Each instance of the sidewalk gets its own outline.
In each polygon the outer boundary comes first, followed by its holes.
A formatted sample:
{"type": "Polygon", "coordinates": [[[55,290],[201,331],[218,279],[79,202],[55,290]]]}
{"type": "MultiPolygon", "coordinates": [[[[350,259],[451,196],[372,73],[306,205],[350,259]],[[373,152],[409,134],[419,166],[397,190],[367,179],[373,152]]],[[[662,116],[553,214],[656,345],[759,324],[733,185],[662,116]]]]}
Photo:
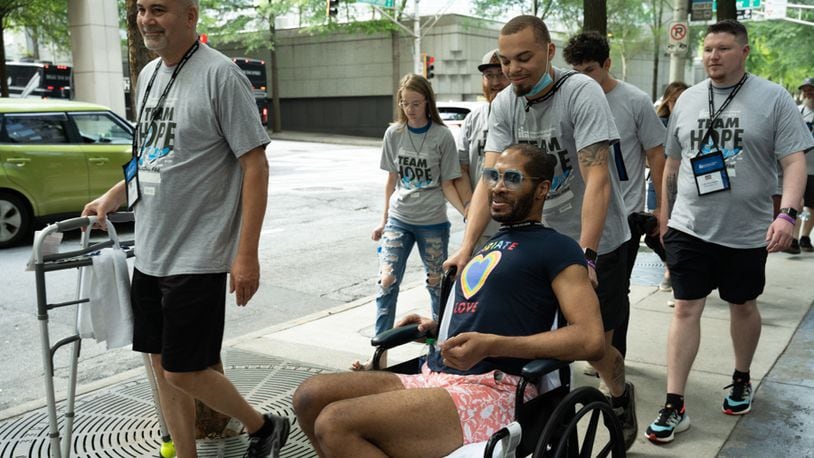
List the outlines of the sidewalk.
{"type": "MultiPolygon", "coordinates": [[[[753,413],[742,418],[723,415],[719,409],[724,386],[730,382],[733,360],[729,332],[728,306],[713,294],[708,301],[702,321],[702,343],[688,383],[687,404],[693,426],[670,445],[654,446],[643,437],[644,428],[654,419],[664,399],[666,333],[673,311],[665,304],[670,295],[657,290],[656,284],[660,276],[654,254],[641,250],[630,295],[632,311],[628,344],[628,379],[636,385],[639,436],[629,456],[811,456],[814,449],[810,413],[814,408],[814,331],[814,291],[809,282],[814,276],[814,256],[777,254],[768,256],[766,290],[760,301],[764,330],[751,371],[756,394],[753,413]]],[[[224,342],[225,371],[256,407],[294,417],[290,409],[292,391],[309,375],[327,370],[346,370],[354,359],[367,360],[372,352],[369,344],[376,302],[370,297],[224,342]]],[[[154,450],[157,439],[155,415],[142,370],[133,370],[92,387],[81,387],[77,405],[77,428],[88,452],[118,451],[119,456],[134,456],[125,450],[154,450]],[[123,442],[114,446],[105,442],[107,436],[121,437],[123,442]]],[[[41,456],[48,437],[43,408],[0,416],[0,457],[41,456]]],[[[427,294],[421,284],[405,285],[400,295],[399,313],[428,313],[427,294]]],[[[199,442],[200,456],[241,456],[245,446],[245,436],[223,440],[199,442]]],[[[313,456],[296,424],[283,457],[313,456]]],[[[411,344],[389,353],[390,363],[408,359],[424,350],[420,344],[411,344]]],[[[574,369],[575,386],[598,383],[596,379],[582,375],[580,363],[574,369]]]]}

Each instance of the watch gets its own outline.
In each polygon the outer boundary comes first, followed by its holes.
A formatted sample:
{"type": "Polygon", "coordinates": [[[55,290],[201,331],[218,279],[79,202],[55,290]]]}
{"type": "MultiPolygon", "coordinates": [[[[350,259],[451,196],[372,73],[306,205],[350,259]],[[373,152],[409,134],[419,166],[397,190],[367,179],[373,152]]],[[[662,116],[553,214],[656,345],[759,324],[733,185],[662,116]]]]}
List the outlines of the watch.
{"type": "Polygon", "coordinates": [[[796,209],[792,208],[782,208],[778,211],[781,213],[784,213],[791,217],[791,218],[796,219],[798,215],[798,211],[796,209]]]}
{"type": "Polygon", "coordinates": [[[584,252],[585,259],[594,263],[597,261],[598,254],[593,250],[590,248],[586,248],[585,247],[584,252]]]}

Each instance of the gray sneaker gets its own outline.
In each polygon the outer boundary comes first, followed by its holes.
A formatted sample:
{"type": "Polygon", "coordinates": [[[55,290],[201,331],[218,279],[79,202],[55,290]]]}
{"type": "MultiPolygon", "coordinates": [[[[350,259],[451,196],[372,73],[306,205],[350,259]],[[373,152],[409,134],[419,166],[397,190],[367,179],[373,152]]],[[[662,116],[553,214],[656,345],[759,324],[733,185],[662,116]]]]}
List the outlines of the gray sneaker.
{"type": "Polygon", "coordinates": [[[246,452],[244,458],[279,458],[281,448],[285,445],[290,431],[290,423],[288,418],[268,413],[263,415],[265,421],[271,421],[273,425],[272,433],[265,437],[255,437],[249,436],[249,444],[246,452]]]}
{"type": "Polygon", "coordinates": [[[638,424],[636,414],[635,394],[634,385],[628,381],[626,384],[626,389],[629,399],[628,405],[623,407],[618,407],[613,409],[619,419],[622,427],[625,449],[628,450],[634,443],[638,433],[638,424]]]}

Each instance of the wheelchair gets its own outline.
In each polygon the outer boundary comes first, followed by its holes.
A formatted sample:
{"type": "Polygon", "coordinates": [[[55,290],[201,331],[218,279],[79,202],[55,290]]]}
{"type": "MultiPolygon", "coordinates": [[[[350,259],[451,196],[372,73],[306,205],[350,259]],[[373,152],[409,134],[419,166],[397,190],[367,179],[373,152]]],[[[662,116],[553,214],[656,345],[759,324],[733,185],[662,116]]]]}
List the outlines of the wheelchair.
{"type": "MultiPolygon", "coordinates": [[[[594,387],[580,387],[571,391],[570,362],[550,359],[539,359],[528,362],[522,369],[521,379],[516,388],[515,422],[496,431],[486,443],[483,456],[487,458],[493,458],[496,449],[503,451],[499,456],[544,458],[553,457],[624,457],[626,453],[620,422],[614,413],[607,397],[594,387]],[[528,401],[524,401],[524,391],[529,384],[539,386],[545,376],[559,370],[560,386],[545,392],[528,401]],[[601,429],[607,433],[598,438],[601,429]],[[597,439],[604,440],[603,444],[597,444],[597,439]]],[[[386,368],[379,368],[379,361],[383,353],[389,349],[411,342],[423,339],[431,341],[429,336],[418,331],[418,324],[412,324],[389,330],[372,338],[370,343],[376,348],[372,360],[373,370],[385,370],[402,374],[414,374],[420,372],[423,356],[386,368]]],[[[443,277],[438,325],[439,330],[455,279],[455,269],[450,269],[443,277]]]]}

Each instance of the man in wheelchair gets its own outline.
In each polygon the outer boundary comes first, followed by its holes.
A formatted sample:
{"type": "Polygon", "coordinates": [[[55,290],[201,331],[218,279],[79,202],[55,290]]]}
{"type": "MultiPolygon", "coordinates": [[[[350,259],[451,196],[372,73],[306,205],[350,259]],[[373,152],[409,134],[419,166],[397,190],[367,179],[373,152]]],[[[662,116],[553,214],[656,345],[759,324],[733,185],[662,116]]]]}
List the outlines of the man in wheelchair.
{"type": "MultiPolygon", "coordinates": [[[[420,374],[406,375],[377,371],[317,375],[302,383],[292,398],[299,424],[320,456],[370,457],[375,456],[444,456],[467,444],[486,441],[492,433],[514,420],[515,390],[523,365],[532,359],[595,360],[603,357],[604,335],[597,297],[588,278],[584,255],[577,242],[542,225],[542,209],[551,184],[556,159],[530,144],[515,144],[503,151],[493,168],[484,169],[482,178],[488,187],[491,216],[503,226],[467,264],[455,284],[453,301],[444,317],[439,343],[428,355],[420,374]],[[560,313],[569,326],[557,327],[560,313]]],[[[402,319],[398,326],[414,323],[434,336],[438,335],[437,322],[412,314],[402,319]]],[[[526,390],[526,397],[537,395],[533,386],[526,390]]]]}

